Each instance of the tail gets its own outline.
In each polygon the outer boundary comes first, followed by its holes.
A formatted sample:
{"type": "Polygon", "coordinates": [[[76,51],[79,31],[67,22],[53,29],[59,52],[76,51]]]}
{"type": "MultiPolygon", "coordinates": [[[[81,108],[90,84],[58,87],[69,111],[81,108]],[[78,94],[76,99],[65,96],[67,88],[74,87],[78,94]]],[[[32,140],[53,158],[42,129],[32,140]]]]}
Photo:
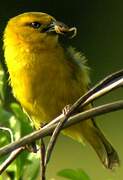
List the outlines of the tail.
{"type": "Polygon", "coordinates": [[[104,136],[100,130],[97,126],[93,120],[93,126],[87,126],[87,128],[83,133],[83,135],[85,138],[91,145],[95,150],[101,161],[106,168],[111,169],[112,169],[120,164],[118,155],[114,148],[112,146],[104,136]],[[88,133],[89,131],[89,135],[88,133]]]}

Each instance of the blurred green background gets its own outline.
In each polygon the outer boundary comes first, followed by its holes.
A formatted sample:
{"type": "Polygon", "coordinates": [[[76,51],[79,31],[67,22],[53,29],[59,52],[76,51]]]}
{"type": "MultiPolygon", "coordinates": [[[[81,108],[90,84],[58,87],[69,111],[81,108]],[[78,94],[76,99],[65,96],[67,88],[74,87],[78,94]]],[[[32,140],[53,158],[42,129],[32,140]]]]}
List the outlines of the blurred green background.
{"type": "MultiPolygon", "coordinates": [[[[88,59],[88,63],[91,68],[91,79],[93,84],[100,80],[104,77],[113,72],[119,70],[123,68],[123,0],[94,0],[96,1],[88,0],[64,0],[60,1],[56,0],[14,0],[6,0],[0,2],[0,21],[1,25],[0,32],[0,47],[1,45],[0,58],[1,62],[3,61],[2,40],[2,36],[4,28],[8,19],[18,14],[28,11],[39,11],[48,13],[52,15],[57,19],[69,25],[77,27],[78,33],[76,37],[69,41],[72,45],[85,54],[88,59]]],[[[121,166],[113,172],[105,169],[103,167],[92,148],[88,145],[84,147],[76,142],[68,138],[61,135],[58,141],[56,146],[51,160],[48,166],[47,174],[48,180],[52,178],[59,180],[64,179],[55,175],[60,170],[66,168],[72,168],[74,169],[81,168],[89,175],[92,180],[123,180],[123,167],[122,163],[123,157],[123,111],[119,111],[103,116],[97,118],[97,122],[108,138],[112,143],[119,154],[121,161],[121,166]]],[[[97,101],[96,101],[95,105],[101,104],[122,98],[122,89],[113,92],[97,101]]],[[[0,115],[0,125],[3,125],[3,111],[0,115]]],[[[25,178],[30,180],[29,175],[25,178]]],[[[32,169],[30,167],[29,173],[32,169]]],[[[6,117],[6,122],[8,120],[6,117]]]]}

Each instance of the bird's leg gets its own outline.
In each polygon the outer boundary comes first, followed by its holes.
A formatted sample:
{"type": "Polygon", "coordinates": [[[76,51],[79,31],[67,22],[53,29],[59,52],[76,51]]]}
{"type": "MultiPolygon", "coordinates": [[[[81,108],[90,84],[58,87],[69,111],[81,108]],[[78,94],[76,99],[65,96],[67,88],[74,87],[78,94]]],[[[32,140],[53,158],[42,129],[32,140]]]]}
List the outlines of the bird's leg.
{"type": "MultiPolygon", "coordinates": [[[[61,130],[63,125],[64,125],[64,121],[60,121],[56,127],[51,137],[46,150],[45,161],[45,167],[47,165],[49,161],[54,147],[58,136],[61,130]]],[[[62,111],[65,116],[69,111],[71,106],[72,105],[66,105],[63,109],[63,111],[62,111]]]]}

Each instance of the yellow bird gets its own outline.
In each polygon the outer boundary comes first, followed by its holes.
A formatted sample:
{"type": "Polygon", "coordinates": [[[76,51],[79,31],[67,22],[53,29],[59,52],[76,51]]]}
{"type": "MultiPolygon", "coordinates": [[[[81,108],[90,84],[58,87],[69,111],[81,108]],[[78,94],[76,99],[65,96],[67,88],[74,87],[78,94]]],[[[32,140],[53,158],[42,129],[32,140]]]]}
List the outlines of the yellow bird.
{"type": "MultiPolygon", "coordinates": [[[[65,48],[59,41],[59,36],[71,35],[75,29],[70,28],[64,24],[58,21],[54,18],[46,13],[36,12],[28,12],[19,15],[10,19],[5,29],[4,34],[4,54],[9,73],[11,86],[15,97],[20,103],[24,110],[32,120],[36,128],[40,128],[43,124],[48,122],[59,115],[64,107],[69,104],[73,104],[80,96],[87,92],[89,82],[90,82],[88,73],[89,69],[86,65],[86,60],[84,56],[80,53],[75,51],[72,47],[65,48]]],[[[85,121],[66,129],[67,130],[62,131],[64,134],[82,143],[84,138],[94,148],[100,159],[106,168],[111,168],[120,162],[117,153],[101,132],[93,120],[89,119],[90,120],[85,121]]],[[[91,106],[90,105],[85,108],[90,110],[91,106]]]]}

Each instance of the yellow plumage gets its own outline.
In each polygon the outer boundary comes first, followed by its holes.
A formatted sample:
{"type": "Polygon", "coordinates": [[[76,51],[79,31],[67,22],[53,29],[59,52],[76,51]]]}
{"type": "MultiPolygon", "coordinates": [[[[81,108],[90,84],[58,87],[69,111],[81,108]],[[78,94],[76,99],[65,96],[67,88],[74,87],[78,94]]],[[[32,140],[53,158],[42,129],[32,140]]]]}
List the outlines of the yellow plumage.
{"type": "MultiPolygon", "coordinates": [[[[87,91],[89,82],[88,69],[85,64],[85,58],[81,54],[77,52],[72,48],[64,48],[59,42],[58,35],[64,35],[69,32],[69,28],[62,23],[56,21],[53,17],[49,15],[44,13],[34,12],[31,12],[22,14],[11,19],[8,23],[4,33],[4,47],[5,59],[8,69],[10,77],[10,81],[13,91],[13,93],[16,98],[32,120],[36,128],[40,128],[43,124],[48,122],[60,114],[62,109],[68,104],[72,104],[83,94],[87,91]]],[[[111,168],[116,163],[118,163],[118,157],[116,152],[104,137],[95,124],[92,120],[87,120],[89,121],[82,122],[67,129],[62,132],[67,135],[80,142],[82,142],[84,137],[93,147],[106,167],[111,168]]],[[[92,106],[88,106],[86,109],[90,108],[92,106]]]]}

